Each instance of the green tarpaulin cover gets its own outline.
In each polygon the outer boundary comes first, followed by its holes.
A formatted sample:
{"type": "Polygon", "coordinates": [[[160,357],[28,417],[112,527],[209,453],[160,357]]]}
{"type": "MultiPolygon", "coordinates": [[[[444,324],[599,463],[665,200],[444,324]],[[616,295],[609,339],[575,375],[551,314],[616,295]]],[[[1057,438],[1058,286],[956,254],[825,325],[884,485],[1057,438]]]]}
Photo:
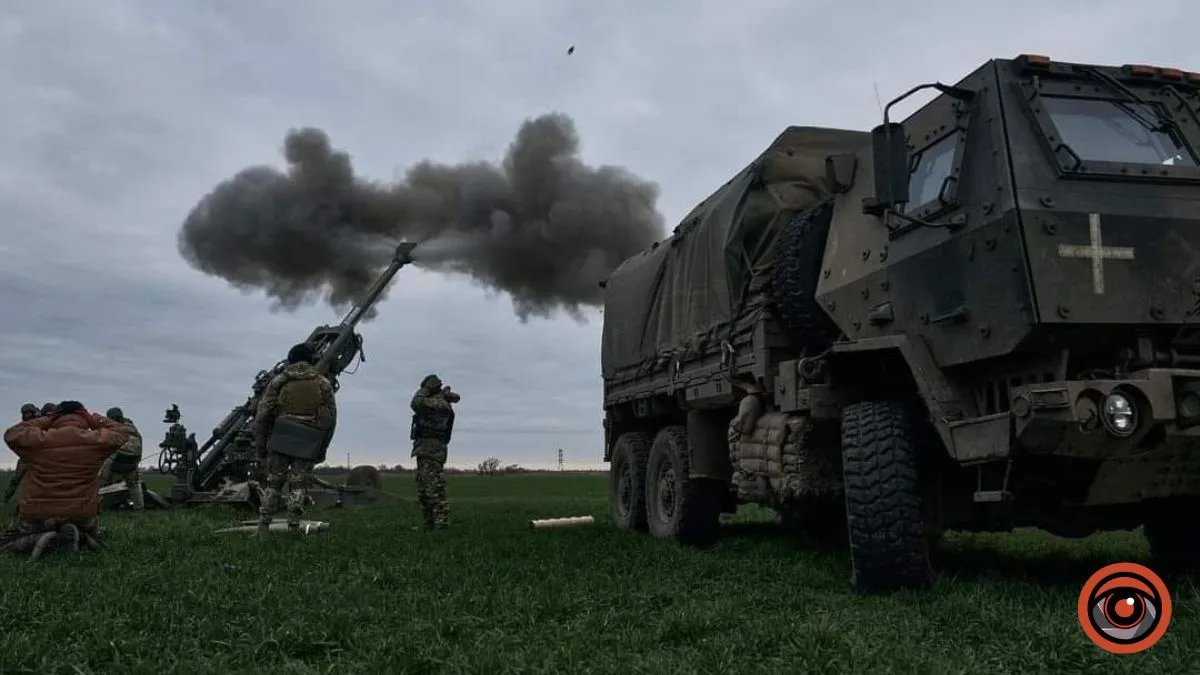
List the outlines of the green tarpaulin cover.
{"type": "Polygon", "coordinates": [[[691,211],[668,239],[627,260],[610,275],[605,288],[604,326],[601,357],[603,374],[606,378],[625,368],[637,366],[684,345],[700,340],[733,321],[759,252],[758,245],[798,211],[833,194],[829,166],[831,156],[869,153],[870,133],[809,127],[789,127],[754,161],[691,211]]]}

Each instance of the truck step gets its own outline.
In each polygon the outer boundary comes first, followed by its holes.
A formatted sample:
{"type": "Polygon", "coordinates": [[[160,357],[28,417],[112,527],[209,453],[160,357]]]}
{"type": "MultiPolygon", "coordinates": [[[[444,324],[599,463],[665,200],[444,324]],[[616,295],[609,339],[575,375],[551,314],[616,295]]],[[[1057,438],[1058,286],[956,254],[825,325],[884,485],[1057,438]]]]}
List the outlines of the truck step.
{"type": "Polygon", "coordinates": [[[977,503],[995,503],[1011,501],[1013,497],[1012,493],[1004,490],[997,490],[993,491],[976,491],[974,494],[974,501],[977,503]]]}

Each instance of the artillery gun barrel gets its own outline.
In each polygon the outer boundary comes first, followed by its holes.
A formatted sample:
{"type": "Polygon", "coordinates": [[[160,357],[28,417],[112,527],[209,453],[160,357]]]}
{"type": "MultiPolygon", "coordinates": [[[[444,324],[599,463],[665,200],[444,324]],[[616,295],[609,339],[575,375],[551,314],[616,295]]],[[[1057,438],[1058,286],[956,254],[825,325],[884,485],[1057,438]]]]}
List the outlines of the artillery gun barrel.
{"type": "MultiPolygon", "coordinates": [[[[411,253],[417,244],[410,242],[405,242],[397,245],[392,261],[367,292],[362,300],[351,309],[339,324],[338,336],[321,351],[316,367],[321,373],[328,373],[339,356],[354,337],[354,329],[366,313],[376,302],[399,270],[404,266],[412,262],[411,253]]],[[[329,373],[335,375],[339,373],[329,373]]]]}
{"type": "MultiPolygon", "coordinates": [[[[337,326],[319,326],[308,339],[319,357],[315,368],[333,379],[335,389],[337,377],[356,353],[361,355],[361,340],[354,330],[368,311],[379,299],[385,289],[402,267],[412,262],[411,252],[417,244],[405,241],[397,246],[391,262],[358,303],[349,312],[337,326]]],[[[187,482],[192,490],[212,489],[220,476],[229,448],[248,427],[256,412],[257,405],[266,381],[282,367],[283,362],[279,362],[272,370],[261,373],[255,383],[253,395],[230,412],[198,451],[196,469],[187,482]]]]}

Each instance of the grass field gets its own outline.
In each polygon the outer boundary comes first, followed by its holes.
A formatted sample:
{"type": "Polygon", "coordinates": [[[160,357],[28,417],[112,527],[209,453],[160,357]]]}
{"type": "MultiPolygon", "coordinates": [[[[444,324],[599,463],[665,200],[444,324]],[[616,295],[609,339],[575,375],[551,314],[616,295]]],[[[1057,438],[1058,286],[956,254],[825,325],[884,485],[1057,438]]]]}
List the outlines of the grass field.
{"type": "Polygon", "coordinates": [[[0,605],[0,672],[239,673],[594,672],[695,673],[818,672],[1200,672],[1200,602],[1192,579],[1174,581],[1175,615],[1166,636],[1146,653],[1112,656],[1088,643],[1074,617],[1078,588],[1093,570],[1109,562],[1147,558],[1140,534],[1117,534],[1070,542],[1034,532],[948,537],[947,572],[931,592],[857,597],[848,590],[849,561],[845,552],[816,549],[785,534],[765,511],[747,510],[726,524],[720,546],[704,553],[609,528],[603,475],[553,475],[455,476],[449,482],[453,528],[436,534],[410,530],[419,520],[410,477],[389,477],[385,488],[401,497],[399,504],[367,509],[331,509],[309,514],[332,523],[329,531],[314,536],[278,534],[263,542],[212,531],[247,516],[229,508],[105,515],[110,547],[101,554],[56,555],[34,565],[13,557],[0,560],[4,582],[0,605]],[[578,529],[530,531],[529,518],[596,515],[597,525],[578,529]]]}

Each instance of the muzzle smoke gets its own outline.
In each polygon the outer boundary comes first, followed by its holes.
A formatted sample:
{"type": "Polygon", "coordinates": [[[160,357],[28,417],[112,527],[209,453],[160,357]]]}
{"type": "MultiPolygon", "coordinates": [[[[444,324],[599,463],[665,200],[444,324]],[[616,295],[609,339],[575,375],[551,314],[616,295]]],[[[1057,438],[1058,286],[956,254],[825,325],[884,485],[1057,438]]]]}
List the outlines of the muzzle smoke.
{"type": "Polygon", "coordinates": [[[658,186],[614,166],[589,167],[579,159],[579,140],[571,118],[553,113],[524,122],[500,165],[487,162],[444,165],[425,160],[409,168],[403,181],[389,186],[355,177],[348,153],[332,149],[324,131],[311,128],[290,131],[284,141],[287,172],[264,166],[247,168],[220,184],[194,207],[179,232],[179,251],[192,266],[243,289],[262,289],[285,310],[322,298],[339,310],[355,301],[388,262],[395,244],[402,240],[420,242],[413,254],[415,265],[468,275],[487,287],[510,294],[515,312],[523,320],[561,310],[582,321],[581,308],[600,304],[599,282],[622,261],[663,236],[663,219],[656,209],[658,186]]]}

